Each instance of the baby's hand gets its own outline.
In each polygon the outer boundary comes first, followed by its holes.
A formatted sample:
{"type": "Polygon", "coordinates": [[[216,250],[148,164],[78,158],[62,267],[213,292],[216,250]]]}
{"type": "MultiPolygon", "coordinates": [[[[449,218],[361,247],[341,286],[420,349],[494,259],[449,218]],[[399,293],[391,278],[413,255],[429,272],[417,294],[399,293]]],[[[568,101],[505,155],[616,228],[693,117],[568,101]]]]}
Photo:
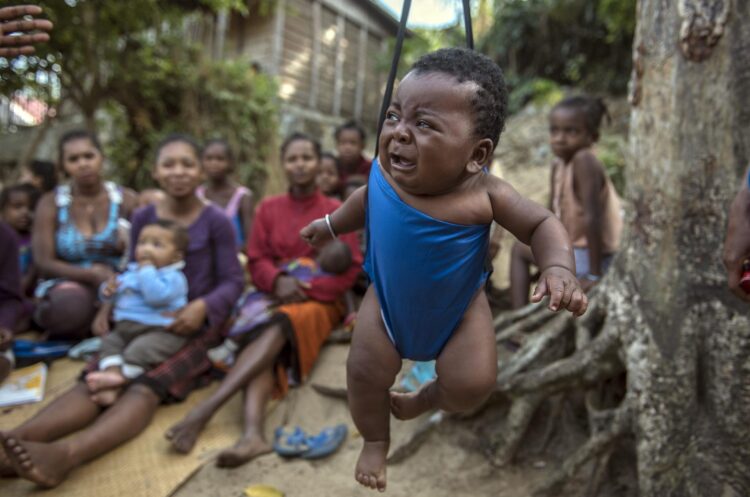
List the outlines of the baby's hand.
{"type": "Polygon", "coordinates": [[[112,298],[116,293],[119,286],[116,276],[111,276],[106,282],[105,286],[101,289],[102,296],[108,299],[112,298]]]}
{"type": "Polygon", "coordinates": [[[326,222],[324,218],[320,218],[315,220],[305,227],[300,232],[300,237],[310,245],[314,247],[319,247],[332,238],[326,222]]]}
{"type": "Polygon", "coordinates": [[[532,302],[539,302],[546,295],[550,295],[549,305],[549,309],[556,312],[560,309],[567,309],[576,316],[582,316],[588,307],[588,300],[577,279],[569,270],[556,266],[552,266],[543,271],[540,277],[531,299],[532,302]]]}

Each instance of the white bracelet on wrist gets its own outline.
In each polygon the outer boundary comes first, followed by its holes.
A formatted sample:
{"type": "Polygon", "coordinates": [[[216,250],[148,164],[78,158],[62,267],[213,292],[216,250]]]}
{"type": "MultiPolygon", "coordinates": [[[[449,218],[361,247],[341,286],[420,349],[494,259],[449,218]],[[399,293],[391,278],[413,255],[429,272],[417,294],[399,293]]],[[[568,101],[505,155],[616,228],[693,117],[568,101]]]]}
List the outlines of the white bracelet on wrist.
{"type": "Polygon", "coordinates": [[[337,239],[337,235],[334,230],[331,223],[329,214],[326,214],[324,217],[327,227],[333,239],[337,239]]]}

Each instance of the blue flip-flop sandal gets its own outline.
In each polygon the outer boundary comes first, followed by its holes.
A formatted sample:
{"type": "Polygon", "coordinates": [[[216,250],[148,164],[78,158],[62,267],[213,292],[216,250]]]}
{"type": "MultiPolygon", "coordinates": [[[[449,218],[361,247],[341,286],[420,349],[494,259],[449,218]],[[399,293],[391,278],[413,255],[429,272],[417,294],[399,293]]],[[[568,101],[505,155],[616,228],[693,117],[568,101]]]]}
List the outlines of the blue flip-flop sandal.
{"type": "Polygon", "coordinates": [[[333,427],[324,428],[319,434],[307,437],[306,443],[309,449],[299,455],[306,459],[318,459],[329,455],[335,452],[342,444],[346,438],[348,430],[346,424],[340,424],[333,427]]]}
{"type": "Polygon", "coordinates": [[[71,343],[50,341],[44,342],[38,342],[22,339],[16,339],[13,343],[13,352],[17,360],[40,360],[53,359],[65,356],[72,345],[71,343]]]}
{"type": "Polygon", "coordinates": [[[281,427],[276,428],[274,435],[274,441],[273,448],[276,453],[283,457],[294,457],[299,456],[310,449],[307,444],[308,435],[298,425],[291,430],[285,429],[281,427]]]}

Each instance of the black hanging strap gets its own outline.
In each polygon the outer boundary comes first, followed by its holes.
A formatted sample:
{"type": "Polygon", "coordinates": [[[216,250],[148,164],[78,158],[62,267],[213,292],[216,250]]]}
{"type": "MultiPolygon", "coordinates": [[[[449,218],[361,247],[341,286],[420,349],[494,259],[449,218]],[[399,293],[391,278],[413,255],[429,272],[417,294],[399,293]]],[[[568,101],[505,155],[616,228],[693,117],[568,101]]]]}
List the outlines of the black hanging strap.
{"type": "Polygon", "coordinates": [[[474,48],[474,43],[472,26],[470,0],[463,0],[463,10],[465,27],[467,47],[471,50],[475,49],[474,48]]]}
{"type": "MultiPolygon", "coordinates": [[[[392,63],[383,99],[379,118],[377,135],[375,144],[377,157],[379,139],[385,118],[386,111],[391,101],[399,61],[406,32],[406,27],[412,0],[404,0],[392,63]]],[[[473,33],[471,19],[470,0],[463,0],[463,11],[467,43],[467,47],[472,50],[474,49],[473,33]]]]}
{"type": "Polygon", "coordinates": [[[405,36],[407,22],[411,5],[411,0],[404,0],[401,18],[397,34],[397,38],[392,63],[386,88],[381,106],[379,118],[377,135],[375,145],[375,155],[377,156],[379,144],[379,139],[385,118],[385,114],[391,100],[399,61],[403,43],[405,36]]]}

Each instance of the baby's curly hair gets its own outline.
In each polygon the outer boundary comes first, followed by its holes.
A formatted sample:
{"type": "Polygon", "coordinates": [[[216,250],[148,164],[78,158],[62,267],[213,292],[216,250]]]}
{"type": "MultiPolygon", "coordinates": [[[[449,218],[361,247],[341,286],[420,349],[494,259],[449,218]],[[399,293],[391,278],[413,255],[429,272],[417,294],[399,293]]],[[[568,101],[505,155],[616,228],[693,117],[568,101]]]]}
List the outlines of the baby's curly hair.
{"type": "Polygon", "coordinates": [[[480,138],[488,138],[492,140],[493,147],[497,145],[506,120],[508,91],[501,69],[488,57],[472,50],[461,48],[445,48],[424,55],[412,66],[411,71],[420,74],[435,72],[443,73],[455,77],[460,84],[466,81],[475,82],[479,87],[471,101],[476,118],[475,135],[480,138]]]}

